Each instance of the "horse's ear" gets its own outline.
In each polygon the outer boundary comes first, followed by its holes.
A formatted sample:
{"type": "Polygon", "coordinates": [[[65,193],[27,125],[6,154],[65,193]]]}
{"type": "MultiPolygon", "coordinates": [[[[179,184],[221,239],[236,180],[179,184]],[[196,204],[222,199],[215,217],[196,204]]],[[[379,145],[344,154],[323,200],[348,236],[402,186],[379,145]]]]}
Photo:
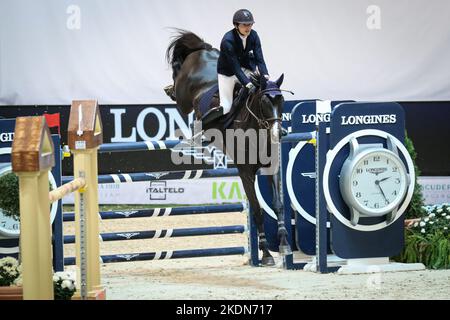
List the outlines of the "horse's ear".
{"type": "Polygon", "coordinates": [[[260,88],[265,89],[267,86],[267,80],[262,74],[260,77],[260,88]]]}
{"type": "Polygon", "coordinates": [[[282,83],[283,83],[284,77],[284,72],[276,81],[277,86],[280,88],[282,83]]]}

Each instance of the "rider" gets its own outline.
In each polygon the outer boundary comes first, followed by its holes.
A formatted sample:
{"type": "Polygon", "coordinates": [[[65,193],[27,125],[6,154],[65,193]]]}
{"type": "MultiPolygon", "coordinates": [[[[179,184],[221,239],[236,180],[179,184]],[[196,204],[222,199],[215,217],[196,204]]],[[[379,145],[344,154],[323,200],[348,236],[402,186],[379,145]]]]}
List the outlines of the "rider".
{"type": "Polygon", "coordinates": [[[246,9],[240,9],[234,13],[233,20],[234,28],[226,33],[221,42],[217,68],[218,74],[218,79],[220,106],[209,110],[202,118],[203,125],[210,122],[229,112],[232,106],[233,100],[233,93],[235,84],[239,82],[248,89],[249,94],[254,91],[255,87],[249,78],[249,74],[258,68],[259,73],[269,79],[268,71],[263,56],[260,39],[256,31],[251,29],[254,23],[254,19],[252,13],[246,9]]]}

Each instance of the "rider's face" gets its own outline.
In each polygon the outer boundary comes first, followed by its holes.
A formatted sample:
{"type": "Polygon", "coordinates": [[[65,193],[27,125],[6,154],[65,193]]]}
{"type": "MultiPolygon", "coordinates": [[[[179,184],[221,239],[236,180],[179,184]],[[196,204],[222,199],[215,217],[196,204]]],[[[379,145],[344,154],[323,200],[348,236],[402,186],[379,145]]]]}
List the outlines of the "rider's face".
{"type": "Polygon", "coordinates": [[[247,36],[249,35],[252,28],[253,24],[240,24],[239,23],[238,28],[239,31],[242,35],[247,36]]]}

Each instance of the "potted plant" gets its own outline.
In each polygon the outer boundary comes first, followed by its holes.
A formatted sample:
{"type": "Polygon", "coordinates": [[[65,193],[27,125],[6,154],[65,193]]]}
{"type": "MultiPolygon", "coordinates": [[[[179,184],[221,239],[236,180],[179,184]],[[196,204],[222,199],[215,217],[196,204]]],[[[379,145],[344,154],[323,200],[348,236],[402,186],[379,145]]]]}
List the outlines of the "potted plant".
{"type": "Polygon", "coordinates": [[[22,289],[21,266],[18,261],[18,260],[12,257],[7,257],[0,259],[0,300],[21,300],[23,297],[22,289]]]}
{"type": "Polygon", "coordinates": [[[54,290],[54,294],[55,300],[70,300],[75,292],[76,290],[75,277],[73,273],[69,272],[56,272],[53,277],[54,290]]]}
{"type": "Polygon", "coordinates": [[[427,214],[418,219],[405,230],[405,246],[403,251],[397,259],[397,261],[409,263],[412,262],[419,262],[424,264],[427,268],[434,269],[446,269],[450,268],[450,204],[446,203],[441,205],[436,205],[425,207],[427,214]]]}

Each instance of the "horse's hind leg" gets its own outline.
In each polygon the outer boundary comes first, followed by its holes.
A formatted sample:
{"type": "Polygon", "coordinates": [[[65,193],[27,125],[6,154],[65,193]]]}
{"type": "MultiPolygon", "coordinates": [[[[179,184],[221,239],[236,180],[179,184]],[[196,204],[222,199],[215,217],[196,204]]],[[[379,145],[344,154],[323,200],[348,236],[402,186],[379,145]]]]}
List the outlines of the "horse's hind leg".
{"type": "Polygon", "coordinates": [[[264,211],[260,207],[259,203],[257,199],[256,194],[254,187],[255,179],[255,175],[250,173],[248,174],[240,174],[240,175],[246,195],[250,203],[251,208],[253,213],[251,218],[253,219],[257,227],[258,232],[259,244],[259,249],[263,252],[261,264],[264,266],[271,266],[275,264],[274,260],[268,249],[268,243],[266,239],[264,227],[264,211]]]}
{"type": "Polygon", "coordinates": [[[287,235],[288,237],[287,230],[285,224],[285,220],[284,209],[281,197],[279,181],[280,177],[280,172],[279,170],[273,175],[268,175],[269,181],[272,187],[273,209],[277,216],[278,222],[278,237],[280,242],[279,247],[279,251],[282,256],[293,254],[289,244],[287,240],[287,235]]]}

